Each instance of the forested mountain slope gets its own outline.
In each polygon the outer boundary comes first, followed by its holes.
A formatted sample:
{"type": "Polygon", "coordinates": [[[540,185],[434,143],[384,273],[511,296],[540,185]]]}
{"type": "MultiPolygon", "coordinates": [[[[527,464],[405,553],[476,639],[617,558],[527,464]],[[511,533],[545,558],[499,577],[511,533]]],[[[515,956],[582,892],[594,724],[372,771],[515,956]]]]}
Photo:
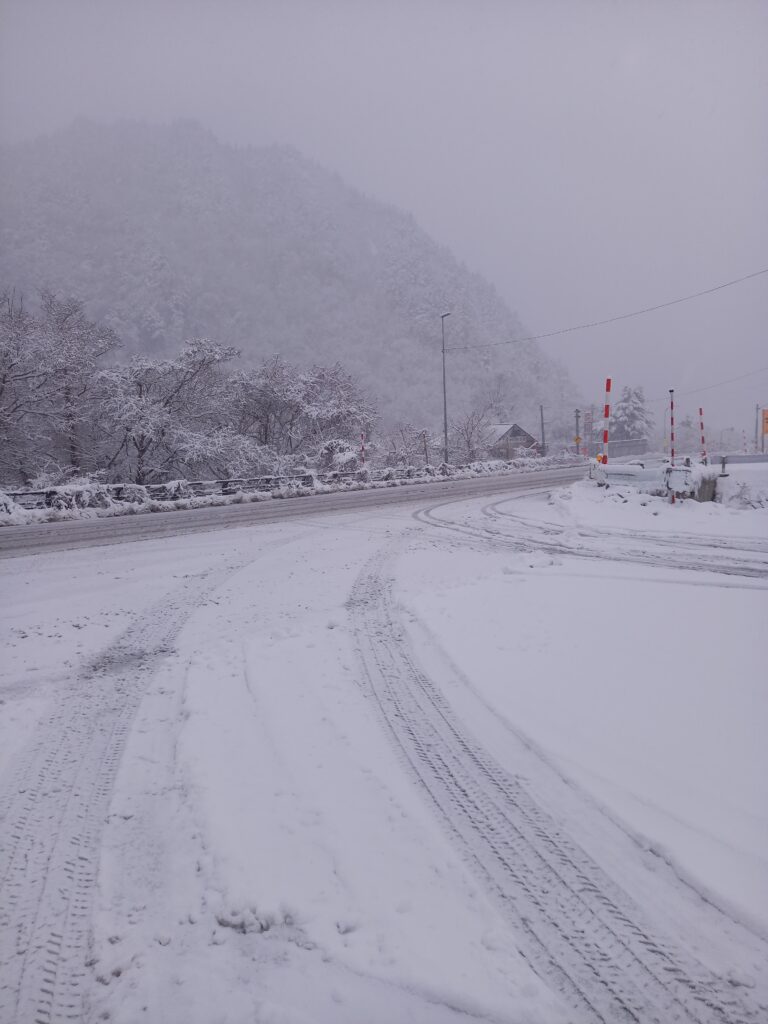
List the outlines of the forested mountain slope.
{"type": "MultiPolygon", "coordinates": [[[[125,121],[108,127],[80,121],[65,132],[0,151],[0,289],[13,288],[31,297],[42,287],[82,297],[90,315],[114,328],[128,352],[170,354],[186,338],[204,336],[241,348],[246,360],[278,353],[301,364],[341,362],[367,386],[385,424],[404,419],[438,423],[441,410],[440,371],[440,314],[449,310],[448,346],[482,346],[524,333],[519,322],[486,279],[470,272],[420,229],[410,215],[373,200],[288,147],[238,148],[222,144],[197,124],[183,122],[159,128],[125,121]]],[[[572,405],[572,389],[562,369],[544,357],[533,343],[449,355],[449,398],[454,413],[495,396],[495,417],[513,417],[535,427],[538,401],[545,401],[552,416],[572,405]]]]}

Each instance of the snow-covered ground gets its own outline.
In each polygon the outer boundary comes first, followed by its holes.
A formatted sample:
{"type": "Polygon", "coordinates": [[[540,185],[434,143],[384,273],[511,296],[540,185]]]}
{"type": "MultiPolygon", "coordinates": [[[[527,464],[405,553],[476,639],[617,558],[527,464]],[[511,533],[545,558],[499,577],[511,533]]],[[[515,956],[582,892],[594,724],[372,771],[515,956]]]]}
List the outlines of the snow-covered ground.
{"type": "Polygon", "coordinates": [[[763,650],[758,640],[768,621],[768,512],[738,513],[718,505],[665,501],[630,492],[606,491],[584,482],[543,497],[496,502],[481,515],[457,516],[455,508],[445,517],[461,528],[484,532],[491,550],[455,553],[449,561],[430,548],[409,558],[402,573],[401,598],[494,710],[522,731],[636,835],[704,890],[768,933],[768,747],[765,742],[768,701],[763,650]]]}
{"type": "Polygon", "coordinates": [[[71,1011],[87,1021],[280,1022],[614,1021],[760,1021],[768,1008],[768,761],[763,736],[768,710],[761,647],[768,583],[768,512],[620,498],[582,483],[547,495],[424,502],[418,512],[394,506],[221,532],[24,557],[5,562],[0,730],[0,926],[0,1020],[66,1012],[66,983],[85,996],[71,1011]]]}

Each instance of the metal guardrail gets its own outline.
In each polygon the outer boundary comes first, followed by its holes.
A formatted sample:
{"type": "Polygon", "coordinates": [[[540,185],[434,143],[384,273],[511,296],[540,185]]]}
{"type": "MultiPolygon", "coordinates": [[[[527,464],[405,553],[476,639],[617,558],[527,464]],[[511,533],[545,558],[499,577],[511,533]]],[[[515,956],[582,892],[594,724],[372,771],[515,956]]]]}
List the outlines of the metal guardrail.
{"type": "Polygon", "coordinates": [[[727,453],[723,454],[717,454],[710,456],[710,462],[714,464],[719,462],[724,465],[731,464],[763,464],[768,463],[768,454],[756,453],[751,454],[741,453],[727,453]]]}
{"type": "Polygon", "coordinates": [[[86,485],[82,487],[71,485],[35,490],[18,490],[5,492],[14,503],[26,509],[84,506],[88,503],[88,495],[104,495],[114,501],[125,502],[140,500],[144,495],[156,500],[175,500],[192,497],[218,494],[223,496],[236,494],[240,491],[247,493],[262,491],[271,491],[284,486],[296,485],[312,487],[316,478],[310,473],[280,476],[275,475],[250,478],[239,478],[209,481],[174,481],[169,483],[141,485],[123,483],[86,485]]]}
{"type": "MultiPolygon", "coordinates": [[[[269,492],[291,485],[312,488],[317,482],[327,485],[372,481],[393,484],[408,480],[451,477],[473,469],[473,464],[456,466],[441,465],[422,470],[412,466],[390,467],[372,477],[368,469],[354,470],[334,470],[316,474],[310,471],[280,475],[266,475],[249,478],[232,478],[220,480],[182,480],[142,485],[128,483],[69,485],[33,490],[13,490],[5,492],[14,503],[26,509],[94,507],[110,502],[145,502],[147,498],[158,501],[171,501],[210,495],[230,496],[239,493],[269,492]]],[[[504,464],[507,469],[515,469],[514,462],[504,464]]]]}

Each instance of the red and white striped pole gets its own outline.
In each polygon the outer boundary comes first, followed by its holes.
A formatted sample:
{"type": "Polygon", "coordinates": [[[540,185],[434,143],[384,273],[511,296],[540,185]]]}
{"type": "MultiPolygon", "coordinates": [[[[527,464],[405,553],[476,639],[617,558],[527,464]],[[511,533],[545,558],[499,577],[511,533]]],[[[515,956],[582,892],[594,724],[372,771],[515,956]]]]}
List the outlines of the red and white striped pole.
{"type": "MultiPolygon", "coordinates": [[[[670,399],[670,446],[671,466],[674,470],[675,462],[675,432],[674,409],[674,389],[669,389],[670,399]]],[[[675,505],[674,480],[672,486],[671,503],[675,505]]]]}
{"type": "Polygon", "coordinates": [[[705,465],[707,462],[707,455],[704,429],[703,414],[703,410],[700,406],[699,411],[700,422],[701,442],[701,450],[702,460],[705,465]]]}
{"type": "Polygon", "coordinates": [[[610,395],[612,382],[611,378],[607,378],[605,388],[605,397],[603,427],[603,439],[602,464],[607,464],[608,460],[608,446],[609,430],[610,408],[610,395]]]}

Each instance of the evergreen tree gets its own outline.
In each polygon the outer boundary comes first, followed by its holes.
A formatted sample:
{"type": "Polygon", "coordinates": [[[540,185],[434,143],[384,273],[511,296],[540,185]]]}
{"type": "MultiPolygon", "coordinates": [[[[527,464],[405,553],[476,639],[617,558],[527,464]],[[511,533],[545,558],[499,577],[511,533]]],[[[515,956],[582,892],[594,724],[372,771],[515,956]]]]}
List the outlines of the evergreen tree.
{"type": "Polygon", "coordinates": [[[610,436],[612,440],[624,440],[644,438],[648,437],[653,425],[653,419],[646,406],[643,388],[623,387],[621,396],[612,410],[610,430],[610,436]]]}

